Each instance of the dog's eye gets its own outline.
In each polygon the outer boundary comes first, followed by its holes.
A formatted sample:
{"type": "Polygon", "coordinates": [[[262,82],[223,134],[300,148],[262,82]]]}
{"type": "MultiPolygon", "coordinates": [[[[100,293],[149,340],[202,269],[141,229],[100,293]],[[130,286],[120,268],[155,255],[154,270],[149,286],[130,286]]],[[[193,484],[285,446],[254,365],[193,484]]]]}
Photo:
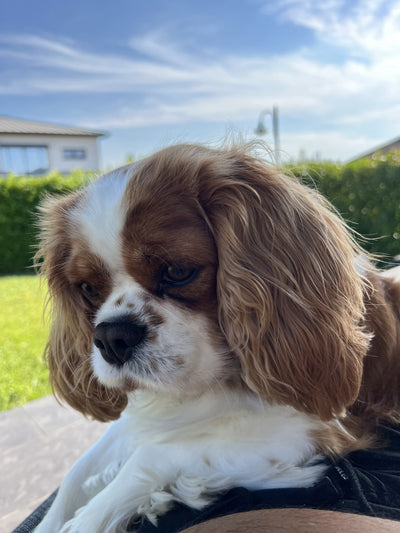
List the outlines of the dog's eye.
{"type": "Polygon", "coordinates": [[[185,268],[173,266],[168,266],[164,272],[163,281],[171,285],[178,286],[187,284],[191,282],[197,275],[198,269],[192,268],[185,268]]]}
{"type": "Polygon", "coordinates": [[[93,286],[86,282],[82,282],[79,286],[82,291],[87,298],[91,300],[95,300],[99,298],[99,293],[93,286]]]}

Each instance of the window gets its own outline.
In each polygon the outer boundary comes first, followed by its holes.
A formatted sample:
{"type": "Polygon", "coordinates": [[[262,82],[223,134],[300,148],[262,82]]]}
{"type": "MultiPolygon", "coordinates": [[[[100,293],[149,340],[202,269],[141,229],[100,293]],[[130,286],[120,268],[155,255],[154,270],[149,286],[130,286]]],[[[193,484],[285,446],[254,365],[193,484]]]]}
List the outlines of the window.
{"type": "Polygon", "coordinates": [[[48,159],[47,146],[20,146],[2,145],[0,148],[0,172],[4,174],[12,173],[18,175],[39,175],[48,172],[49,166],[48,159]]]}
{"type": "Polygon", "coordinates": [[[86,159],[86,151],[83,149],[64,149],[64,159],[69,160],[81,160],[86,159]]]}

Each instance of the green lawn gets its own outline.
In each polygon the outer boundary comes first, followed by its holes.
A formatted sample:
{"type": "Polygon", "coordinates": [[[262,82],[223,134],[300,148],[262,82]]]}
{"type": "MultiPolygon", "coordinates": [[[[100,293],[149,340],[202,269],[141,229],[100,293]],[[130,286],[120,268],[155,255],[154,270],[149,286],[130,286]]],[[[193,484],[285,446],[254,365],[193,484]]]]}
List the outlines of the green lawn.
{"type": "Polygon", "coordinates": [[[42,288],[38,276],[10,276],[0,277],[0,411],[9,409],[49,394],[51,390],[48,381],[48,372],[42,359],[43,352],[47,337],[48,327],[44,324],[43,313],[43,304],[45,296],[44,283],[42,288]]]}

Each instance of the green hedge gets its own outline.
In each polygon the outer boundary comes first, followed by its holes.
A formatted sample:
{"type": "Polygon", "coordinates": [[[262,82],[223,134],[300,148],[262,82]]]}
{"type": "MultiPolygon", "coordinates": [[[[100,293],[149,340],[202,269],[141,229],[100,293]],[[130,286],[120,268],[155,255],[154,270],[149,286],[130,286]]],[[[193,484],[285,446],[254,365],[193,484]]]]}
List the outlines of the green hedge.
{"type": "Polygon", "coordinates": [[[12,176],[5,178],[0,178],[0,274],[9,274],[26,273],[31,271],[32,260],[35,250],[37,230],[36,223],[37,207],[41,199],[47,194],[62,194],[77,188],[89,180],[90,176],[80,171],[76,171],[68,177],[64,177],[56,173],[42,177],[22,177],[12,176]]]}
{"type": "MultiPolygon", "coordinates": [[[[320,190],[334,205],[353,229],[367,238],[361,242],[368,251],[385,255],[388,259],[400,253],[400,152],[371,160],[363,160],[345,165],[332,163],[305,163],[294,165],[288,165],[288,170],[299,177],[306,183],[320,190]]],[[[19,273],[28,271],[32,262],[37,232],[35,221],[37,204],[45,194],[64,193],[81,186],[91,177],[78,170],[69,177],[54,174],[40,178],[28,177],[11,177],[0,180],[0,274],[19,273]]]]}
{"type": "Polygon", "coordinates": [[[289,167],[293,173],[302,178],[304,182],[315,187],[330,200],[350,226],[365,239],[360,239],[363,247],[372,253],[383,255],[388,259],[400,254],[400,151],[370,160],[366,159],[344,165],[331,163],[309,163],[289,167]]]}

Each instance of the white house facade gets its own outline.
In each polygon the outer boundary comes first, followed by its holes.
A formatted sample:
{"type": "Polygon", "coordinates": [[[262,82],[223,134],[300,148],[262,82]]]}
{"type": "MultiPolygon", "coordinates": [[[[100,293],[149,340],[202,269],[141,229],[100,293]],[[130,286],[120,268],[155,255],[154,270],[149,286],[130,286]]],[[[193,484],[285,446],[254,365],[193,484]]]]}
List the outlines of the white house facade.
{"type": "Polygon", "coordinates": [[[53,171],[57,171],[63,174],[67,174],[77,168],[85,170],[99,170],[99,162],[98,139],[106,134],[82,129],[28,121],[4,117],[0,117],[0,175],[4,176],[10,173],[17,175],[41,175],[53,171]]]}

